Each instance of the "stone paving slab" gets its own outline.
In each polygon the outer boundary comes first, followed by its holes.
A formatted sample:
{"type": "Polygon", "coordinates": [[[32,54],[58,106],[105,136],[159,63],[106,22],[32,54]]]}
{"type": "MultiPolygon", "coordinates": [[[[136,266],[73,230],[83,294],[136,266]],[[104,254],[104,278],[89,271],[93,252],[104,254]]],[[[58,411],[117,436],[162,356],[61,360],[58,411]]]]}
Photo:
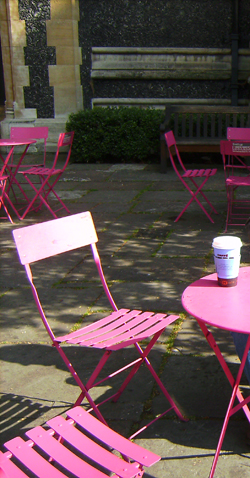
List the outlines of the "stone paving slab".
{"type": "MultiPolygon", "coordinates": [[[[172,397],[181,409],[186,417],[190,418],[194,417],[197,419],[209,417],[210,419],[219,418],[223,419],[226,413],[232,390],[232,389],[215,355],[203,356],[186,356],[184,361],[183,356],[175,354],[168,360],[161,377],[172,397]],[[171,371],[174,370],[174,375],[171,371]]],[[[161,395],[154,399],[152,409],[154,413],[164,411],[164,401],[161,395]]],[[[238,369],[238,364],[230,364],[230,369],[235,377],[238,369]]],[[[244,414],[241,410],[237,415],[238,420],[244,418],[244,414]]]]}
{"type": "MultiPolygon", "coordinates": [[[[163,476],[169,478],[179,478],[208,477],[210,472],[215,449],[222,425],[222,420],[197,420],[186,423],[175,421],[162,420],[148,429],[144,434],[145,438],[138,438],[137,443],[145,447],[150,447],[152,451],[161,455],[162,460],[149,469],[149,474],[145,476],[148,478],[162,478],[163,476]]],[[[215,478],[230,478],[234,477],[249,478],[249,453],[243,438],[246,431],[245,423],[232,420],[229,425],[215,473],[215,478]]]]}
{"type": "MultiPolygon", "coordinates": [[[[174,352],[183,356],[187,355],[200,356],[215,355],[205,338],[196,320],[185,313],[186,317],[182,324],[182,326],[175,341],[174,348],[174,352]]],[[[230,335],[229,331],[212,327],[208,327],[214,336],[216,341],[227,360],[236,360],[235,348],[230,335]]],[[[239,363],[239,359],[237,359],[237,363],[239,363]]]]}

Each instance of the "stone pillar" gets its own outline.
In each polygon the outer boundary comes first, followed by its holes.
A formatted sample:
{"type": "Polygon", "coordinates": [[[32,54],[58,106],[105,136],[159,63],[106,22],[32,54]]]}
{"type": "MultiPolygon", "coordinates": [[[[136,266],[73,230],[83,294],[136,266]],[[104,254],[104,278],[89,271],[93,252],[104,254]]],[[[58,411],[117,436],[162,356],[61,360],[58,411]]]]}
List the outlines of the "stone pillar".
{"type": "Polygon", "coordinates": [[[65,124],[70,113],[75,112],[83,108],[82,88],[80,81],[81,49],[79,45],[78,31],[79,11],[79,0],[43,0],[39,2],[21,2],[17,0],[0,0],[0,22],[2,55],[4,75],[6,104],[5,105],[5,118],[1,123],[1,137],[9,137],[11,125],[41,126],[49,125],[49,136],[47,146],[47,151],[55,151],[59,133],[65,130],[65,124]]]}
{"type": "Polygon", "coordinates": [[[23,48],[26,44],[25,22],[19,19],[18,4],[17,0],[0,0],[0,16],[1,38],[2,53],[6,100],[5,107],[6,118],[29,116],[36,117],[36,110],[34,109],[25,110],[23,87],[29,84],[29,72],[24,60],[24,50],[23,48]]]}
{"type": "Polygon", "coordinates": [[[79,4],[78,0],[50,0],[51,14],[51,19],[47,21],[47,44],[56,48],[56,65],[49,65],[49,72],[50,86],[54,86],[54,104],[55,118],[62,116],[68,116],[68,114],[83,108],[82,87],[80,83],[80,78],[81,50],[79,46],[78,32],[79,10],[79,4]]]}

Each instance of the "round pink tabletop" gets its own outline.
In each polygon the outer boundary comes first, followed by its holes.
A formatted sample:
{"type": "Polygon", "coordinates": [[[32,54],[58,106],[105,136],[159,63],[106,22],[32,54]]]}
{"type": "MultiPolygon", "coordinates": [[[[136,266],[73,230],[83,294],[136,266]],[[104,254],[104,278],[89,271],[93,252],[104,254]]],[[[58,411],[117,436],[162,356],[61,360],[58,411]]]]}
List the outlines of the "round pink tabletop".
{"type": "Polygon", "coordinates": [[[0,139],[0,146],[11,146],[26,145],[34,143],[36,143],[36,140],[33,140],[17,141],[9,139],[0,139]]]}
{"type": "Polygon", "coordinates": [[[216,273],[204,277],[193,283],[184,290],[182,297],[182,304],[186,311],[195,318],[213,326],[233,331],[245,333],[250,333],[250,266],[240,268],[237,286],[233,287],[222,287],[218,285],[216,273]]]}

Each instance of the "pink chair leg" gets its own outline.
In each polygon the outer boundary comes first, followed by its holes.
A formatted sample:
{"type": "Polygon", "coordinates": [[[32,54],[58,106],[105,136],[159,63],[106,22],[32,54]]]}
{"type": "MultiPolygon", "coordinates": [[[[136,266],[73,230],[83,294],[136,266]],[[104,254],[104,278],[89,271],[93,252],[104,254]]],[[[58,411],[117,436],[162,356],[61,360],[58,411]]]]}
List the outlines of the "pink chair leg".
{"type": "MultiPolygon", "coordinates": [[[[223,442],[228,424],[230,416],[232,416],[238,409],[243,407],[239,406],[235,407],[235,411],[233,408],[233,405],[237,394],[238,388],[244,368],[247,356],[250,346],[250,335],[249,335],[246,346],[239,369],[235,383],[233,389],[232,395],[230,400],[225,418],[220,436],[217,448],[215,455],[210,473],[209,478],[213,478],[215,470],[218,460],[220,452],[223,442]]],[[[250,400],[249,396],[248,399],[244,400],[244,404],[250,400]]]]}

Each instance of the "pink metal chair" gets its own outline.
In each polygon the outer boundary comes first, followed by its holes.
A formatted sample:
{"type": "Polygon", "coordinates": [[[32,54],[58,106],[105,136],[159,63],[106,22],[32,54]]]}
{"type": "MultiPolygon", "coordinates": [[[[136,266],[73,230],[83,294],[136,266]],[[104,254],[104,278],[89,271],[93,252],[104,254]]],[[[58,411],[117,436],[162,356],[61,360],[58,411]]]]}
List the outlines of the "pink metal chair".
{"type": "Polygon", "coordinates": [[[12,224],[14,223],[11,216],[5,203],[5,200],[10,201],[9,198],[9,197],[6,192],[6,185],[8,178],[8,176],[4,176],[5,175],[0,172],[0,210],[2,206],[4,208],[7,217],[4,216],[0,218],[3,219],[9,219],[9,220],[12,224]]]}
{"type": "Polygon", "coordinates": [[[61,478],[65,477],[94,478],[103,478],[109,476],[124,478],[141,478],[144,473],[144,466],[149,467],[158,462],[161,458],[157,455],[128,440],[105,425],[80,407],[76,407],[66,412],[67,419],[58,416],[48,421],[46,428],[38,426],[26,432],[26,440],[20,437],[16,437],[4,444],[8,451],[4,453],[0,451],[0,478],[21,478],[33,476],[41,478],[61,478]],[[115,450],[119,455],[113,453],[115,450]]]}
{"type": "MultiPolygon", "coordinates": [[[[100,404],[96,405],[91,397],[89,390],[122,372],[131,369],[118,391],[101,403],[104,403],[109,400],[117,401],[142,364],[144,363],[168,401],[168,409],[156,418],[153,422],[169,411],[173,409],[180,419],[185,420],[150,363],[148,355],[155,343],[167,326],[177,320],[179,316],[159,313],[145,312],[138,310],[118,309],[108,287],[103,271],[96,244],[98,239],[90,211],[78,214],[14,230],[13,234],[21,263],[24,265],[32,290],[35,301],[42,320],[54,347],[57,349],[81,391],[75,405],[80,405],[83,399],[87,400],[99,419],[106,424],[105,420],[99,409],[100,404]],[[40,301],[32,276],[30,264],[57,254],[90,245],[95,263],[105,292],[113,311],[107,316],[85,327],[65,335],[56,337],[51,328],[40,301]],[[86,384],[83,384],[60,344],[72,344],[103,351],[102,358],[86,384]],[[133,345],[140,357],[98,381],[98,377],[108,359],[114,352],[133,345]],[[151,337],[151,341],[144,347],[139,343],[151,337]]],[[[133,437],[140,432],[139,430],[133,437]]]]}
{"type": "MultiPolygon", "coordinates": [[[[46,160],[46,147],[48,135],[49,130],[47,126],[43,127],[11,127],[10,134],[10,139],[14,141],[20,141],[39,140],[43,140],[43,162],[40,164],[21,164],[20,166],[14,163],[14,159],[13,154],[9,163],[9,167],[14,169],[18,166],[18,170],[21,171],[25,168],[25,169],[30,168],[34,166],[40,167],[45,166],[46,160]]],[[[22,199],[24,198],[26,203],[28,199],[21,185],[23,183],[19,181],[18,184],[18,192],[22,192],[22,199]]],[[[15,189],[14,184],[12,184],[11,189],[17,204],[20,203],[20,199],[17,195],[15,189]]]]}
{"type": "Polygon", "coordinates": [[[227,199],[227,209],[226,226],[225,231],[227,231],[228,226],[244,226],[246,223],[250,215],[250,199],[237,198],[236,192],[239,187],[250,187],[250,167],[244,161],[244,157],[250,156],[250,145],[239,140],[241,142],[234,141],[221,141],[220,146],[220,151],[222,155],[225,176],[225,180],[227,199]]]}
{"type": "Polygon", "coordinates": [[[32,210],[37,210],[44,204],[55,218],[57,218],[56,214],[59,210],[64,209],[70,214],[69,210],[56,192],[55,189],[56,184],[64,172],[68,164],[70,158],[73,140],[74,136],[74,132],[69,132],[67,133],[61,133],[58,140],[57,149],[52,167],[50,168],[43,166],[44,167],[35,166],[20,172],[24,177],[33,190],[35,194],[22,214],[20,214],[20,219],[24,219],[27,214],[32,210]],[[53,210],[51,205],[49,204],[48,199],[52,193],[62,206],[55,210],[53,210]],[[65,147],[69,148],[66,157],[66,159],[62,167],[58,167],[58,162],[60,151],[65,150],[65,147]],[[40,182],[36,182],[38,178],[40,182]],[[39,203],[37,206],[37,200],[39,203]]]}
{"type": "MultiPolygon", "coordinates": [[[[7,155],[5,159],[0,155],[3,162],[2,165],[0,172],[0,210],[2,206],[5,211],[6,215],[6,216],[1,217],[1,219],[9,219],[10,222],[13,223],[13,221],[7,207],[7,202],[18,216],[18,213],[9,196],[8,191],[6,188],[9,177],[8,173],[6,173],[6,169],[10,158],[11,153],[11,149],[7,155]]],[[[3,140],[1,144],[3,145],[3,140]]]]}
{"type": "Polygon", "coordinates": [[[169,156],[174,170],[182,183],[189,192],[191,196],[191,198],[178,216],[175,220],[176,223],[194,200],[195,200],[212,223],[215,223],[210,214],[213,212],[216,214],[219,214],[217,212],[202,190],[208,179],[216,174],[217,169],[202,169],[186,170],[186,169],[181,159],[174,135],[172,131],[168,131],[170,132],[165,133],[165,137],[166,143],[168,147],[169,152],[169,156]],[[200,201],[197,196],[200,194],[207,203],[211,209],[211,213],[209,214],[200,201]],[[192,184],[194,190],[192,190],[187,181],[190,180],[192,184]],[[182,172],[179,171],[179,166],[182,168],[182,172]],[[197,181],[201,180],[201,182],[198,186],[197,181]],[[180,164],[177,166],[177,162],[180,164]],[[175,159],[177,157],[177,161],[175,159]]]}
{"type": "Polygon", "coordinates": [[[249,141],[250,143],[250,128],[246,128],[234,127],[235,128],[228,127],[227,130],[227,139],[229,140],[233,140],[246,142],[249,141]]]}

